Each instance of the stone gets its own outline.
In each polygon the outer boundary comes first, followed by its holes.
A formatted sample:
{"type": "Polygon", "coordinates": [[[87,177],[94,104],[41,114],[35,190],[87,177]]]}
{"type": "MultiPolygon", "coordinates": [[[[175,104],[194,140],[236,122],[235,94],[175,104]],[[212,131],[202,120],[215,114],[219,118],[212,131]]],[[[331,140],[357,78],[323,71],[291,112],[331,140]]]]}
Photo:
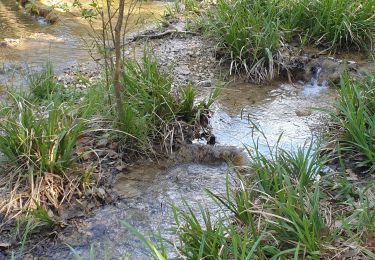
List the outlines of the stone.
{"type": "Polygon", "coordinates": [[[176,73],[178,74],[185,75],[189,75],[191,72],[188,66],[186,65],[180,65],[180,66],[176,68],[176,73]]]}
{"type": "Polygon", "coordinates": [[[196,84],[197,87],[202,88],[207,88],[212,86],[212,81],[210,80],[203,80],[205,81],[201,81],[196,84]]]}

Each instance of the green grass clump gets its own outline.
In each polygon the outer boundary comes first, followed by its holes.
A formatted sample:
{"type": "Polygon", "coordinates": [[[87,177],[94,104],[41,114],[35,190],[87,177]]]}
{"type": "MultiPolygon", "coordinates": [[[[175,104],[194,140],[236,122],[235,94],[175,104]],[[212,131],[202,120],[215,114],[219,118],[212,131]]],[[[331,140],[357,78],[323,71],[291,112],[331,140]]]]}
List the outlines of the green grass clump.
{"type": "Polygon", "coordinates": [[[333,49],[366,50],[373,50],[373,45],[375,29],[375,1],[371,0],[361,0],[357,1],[343,0],[319,0],[311,1],[301,0],[292,2],[289,15],[290,19],[294,19],[293,26],[302,30],[306,34],[315,42],[321,43],[327,47],[333,49]],[[296,9],[300,12],[295,13],[296,9]]]}
{"type": "Polygon", "coordinates": [[[245,71],[249,77],[260,80],[274,77],[276,73],[274,68],[278,61],[278,53],[282,39],[281,30],[277,7],[272,1],[261,1],[257,0],[253,1],[243,0],[238,1],[218,0],[215,9],[209,13],[207,22],[204,25],[205,29],[217,38],[219,45],[219,52],[231,60],[231,72],[237,73],[243,71],[245,71]]]}
{"type": "Polygon", "coordinates": [[[128,60],[124,61],[122,78],[124,105],[124,117],[118,119],[117,126],[120,130],[127,134],[129,143],[136,143],[141,146],[158,142],[160,138],[164,135],[164,129],[174,122],[181,121],[193,125],[198,121],[201,114],[207,113],[209,108],[217,96],[217,91],[213,92],[210,96],[208,100],[195,104],[195,100],[197,95],[196,91],[189,85],[184,88],[180,88],[179,96],[172,93],[172,79],[169,75],[164,74],[159,71],[157,61],[153,53],[146,49],[141,61],[128,60]]]}
{"type": "MultiPolygon", "coordinates": [[[[220,195],[207,191],[210,196],[221,210],[214,218],[208,210],[200,208],[199,213],[185,202],[183,208],[173,207],[174,216],[176,225],[174,231],[178,240],[166,241],[177,250],[179,255],[192,259],[298,259],[303,258],[318,259],[325,242],[321,235],[326,226],[321,210],[320,199],[322,195],[319,185],[315,180],[325,159],[311,152],[312,145],[288,153],[280,148],[270,149],[272,152],[271,156],[259,152],[255,143],[256,152],[251,155],[251,170],[249,175],[239,175],[231,182],[228,175],[226,183],[226,194],[220,195]]],[[[165,253],[161,256],[165,257],[165,253]]]]}
{"type": "Polygon", "coordinates": [[[53,95],[60,94],[63,88],[57,81],[54,74],[53,65],[48,61],[44,66],[41,72],[29,73],[26,78],[28,85],[30,93],[34,99],[40,101],[45,100],[49,98],[53,95]]]}
{"type": "Polygon", "coordinates": [[[227,175],[225,193],[220,195],[208,190],[208,195],[218,207],[214,217],[212,212],[200,205],[196,209],[183,200],[183,207],[171,206],[176,225],[171,229],[173,237],[171,240],[159,236],[160,246],[154,245],[128,223],[124,225],[144,243],[157,260],[168,259],[170,255],[167,250],[174,250],[173,255],[188,259],[327,259],[344,256],[349,250],[355,259],[371,259],[375,257],[371,247],[375,225],[375,212],[372,206],[375,198],[372,192],[374,181],[364,183],[350,181],[345,170],[325,175],[320,174],[327,158],[319,156],[318,148],[311,144],[287,152],[277,145],[272,148],[268,143],[269,150],[264,154],[259,151],[258,141],[255,140],[251,151],[249,148],[250,162],[248,174],[243,171],[235,176],[227,175]]]}
{"type": "Polygon", "coordinates": [[[35,169],[36,171],[60,174],[72,164],[72,157],[77,139],[82,131],[86,121],[82,118],[77,117],[74,110],[70,108],[68,104],[57,101],[52,102],[44,109],[38,105],[34,105],[23,98],[18,96],[13,96],[14,102],[10,105],[2,105],[1,109],[0,140],[0,151],[12,162],[29,169],[35,169]]]}
{"type": "Polygon", "coordinates": [[[336,106],[338,113],[332,113],[334,121],[340,129],[341,135],[338,140],[342,151],[349,155],[351,159],[355,161],[356,166],[361,170],[371,174],[375,173],[375,76],[371,75],[362,80],[350,80],[347,72],[345,72],[341,79],[338,102],[336,106]]]}
{"type": "Polygon", "coordinates": [[[245,72],[250,79],[259,81],[272,78],[278,75],[278,68],[283,65],[282,49],[286,44],[295,43],[302,45],[309,43],[334,51],[342,49],[373,52],[374,48],[375,22],[375,0],[362,0],[358,1],[344,0],[243,0],[238,1],[230,0],[218,0],[213,8],[208,12],[207,17],[203,16],[199,24],[204,31],[217,40],[218,44],[218,54],[225,60],[230,62],[230,73],[237,73],[245,72]]]}

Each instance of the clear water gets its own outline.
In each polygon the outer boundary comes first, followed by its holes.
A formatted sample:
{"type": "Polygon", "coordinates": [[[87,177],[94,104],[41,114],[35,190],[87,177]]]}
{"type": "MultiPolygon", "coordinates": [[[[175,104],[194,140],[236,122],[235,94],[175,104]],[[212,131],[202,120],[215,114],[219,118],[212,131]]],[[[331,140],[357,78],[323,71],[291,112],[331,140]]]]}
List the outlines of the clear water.
{"type": "MultiPolygon", "coordinates": [[[[38,70],[44,64],[48,61],[52,62],[57,73],[61,73],[63,69],[76,64],[83,64],[92,60],[88,51],[92,42],[89,36],[90,28],[85,20],[81,19],[77,10],[74,14],[58,13],[60,21],[55,24],[48,24],[42,19],[34,17],[28,14],[19,6],[15,0],[0,0],[0,42],[6,42],[8,47],[0,47],[0,84],[9,83],[10,78],[14,79],[12,83],[17,83],[24,69],[38,70]]],[[[143,2],[135,11],[129,22],[129,31],[135,31],[143,27],[161,16],[164,11],[164,3],[155,1],[143,2]]],[[[94,23],[94,27],[99,28],[99,21],[94,23]]]]}

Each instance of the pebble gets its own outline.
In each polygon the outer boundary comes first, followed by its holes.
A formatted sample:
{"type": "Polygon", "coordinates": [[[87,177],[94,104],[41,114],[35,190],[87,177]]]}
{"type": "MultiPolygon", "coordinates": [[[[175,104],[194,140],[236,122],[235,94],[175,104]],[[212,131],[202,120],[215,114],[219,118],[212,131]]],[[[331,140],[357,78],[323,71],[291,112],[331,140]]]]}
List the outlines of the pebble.
{"type": "Polygon", "coordinates": [[[201,81],[196,84],[197,87],[202,88],[207,88],[212,86],[212,81],[210,80],[203,80],[205,81],[201,81]]]}

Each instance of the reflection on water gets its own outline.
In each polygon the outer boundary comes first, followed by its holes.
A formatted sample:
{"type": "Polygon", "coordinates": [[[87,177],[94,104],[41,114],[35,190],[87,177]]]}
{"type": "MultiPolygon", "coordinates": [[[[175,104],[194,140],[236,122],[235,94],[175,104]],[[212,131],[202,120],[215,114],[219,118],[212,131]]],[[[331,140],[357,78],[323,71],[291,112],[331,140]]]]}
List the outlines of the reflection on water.
{"type": "MultiPolygon", "coordinates": [[[[254,86],[247,84],[242,85],[234,85],[225,90],[223,94],[216,111],[212,119],[212,124],[217,140],[220,145],[249,146],[253,146],[252,125],[253,123],[261,128],[272,147],[276,144],[281,133],[283,137],[280,142],[281,146],[286,149],[304,145],[306,141],[310,140],[322,129],[318,129],[324,115],[313,108],[331,108],[336,95],[336,90],[320,84],[310,85],[312,84],[282,84],[277,88],[274,86],[262,86],[263,91],[257,91],[258,86],[254,86]],[[237,95],[239,90],[242,95],[237,95]]],[[[265,140],[260,138],[260,149],[266,153],[268,152],[265,140]]],[[[255,133],[255,140],[260,135],[255,133]]]]}
{"type": "MultiPolygon", "coordinates": [[[[89,40],[88,33],[90,29],[86,21],[82,19],[77,15],[59,13],[60,21],[56,24],[50,25],[24,12],[18,5],[15,0],[0,0],[0,42],[6,42],[8,46],[0,46],[0,64],[4,71],[0,71],[0,85],[10,78],[5,76],[5,72],[14,73],[18,73],[21,68],[28,67],[32,69],[40,68],[46,61],[50,60],[54,65],[57,72],[61,72],[63,68],[69,67],[74,64],[86,62],[91,60],[88,50],[87,40],[89,40]]],[[[142,3],[140,7],[135,9],[134,14],[129,22],[129,26],[133,31],[138,29],[148,22],[156,19],[162,15],[165,5],[161,2],[152,2],[142,3]]]]}

